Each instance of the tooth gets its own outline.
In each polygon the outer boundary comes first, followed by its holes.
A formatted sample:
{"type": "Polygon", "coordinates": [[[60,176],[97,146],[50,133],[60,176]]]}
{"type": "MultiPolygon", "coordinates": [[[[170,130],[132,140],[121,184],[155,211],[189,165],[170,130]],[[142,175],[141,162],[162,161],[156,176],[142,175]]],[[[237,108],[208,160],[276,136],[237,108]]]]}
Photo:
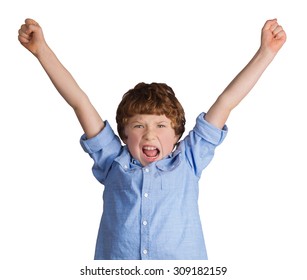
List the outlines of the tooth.
{"type": "Polygon", "coordinates": [[[147,150],[155,150],[157,148],[153,147],[149,147],[145,146],[144,149],[147,150]]]}

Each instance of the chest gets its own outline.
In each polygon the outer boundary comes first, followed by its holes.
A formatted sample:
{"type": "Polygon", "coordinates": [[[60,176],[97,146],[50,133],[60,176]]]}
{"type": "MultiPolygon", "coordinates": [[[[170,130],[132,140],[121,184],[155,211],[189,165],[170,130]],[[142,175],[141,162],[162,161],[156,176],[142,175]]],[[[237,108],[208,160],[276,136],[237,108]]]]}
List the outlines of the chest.
{"type": "Polygon", "coordinates": [[[139,197],[145,196],[149,194],[157,200],[164,198],[167,196],[180,197],[188,194],[194,196],[198,196],[198,178],[193,173],[191,169],[182,162],[178,161],[179,162],[174,162],[167,165],[159,165],[157,164],[144,167],[136,166],[125,167],[118,164],[115,164],[109,173],[105,182],[105,192],[117,193],[120,192],[123,196],[123,192],[127,195],[139,197]]]}

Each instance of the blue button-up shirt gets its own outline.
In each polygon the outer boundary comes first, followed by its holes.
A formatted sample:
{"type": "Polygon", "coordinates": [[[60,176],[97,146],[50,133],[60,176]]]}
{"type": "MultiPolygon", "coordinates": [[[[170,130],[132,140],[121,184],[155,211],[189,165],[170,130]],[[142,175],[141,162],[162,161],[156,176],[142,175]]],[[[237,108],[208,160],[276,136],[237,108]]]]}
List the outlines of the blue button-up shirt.
{"type": "Polygon", "coordinates": [[[144,167],[137,161],[132,158],[126,146],[122,146],[120,139],[116,136],[107,122],[104,129],[96,136],[88,140],[84,134],[81,138],[81,146],[94,159],[93,174],[105,187],[103,195],[103,211],[96,244],[95,259],[203,259],[207,259],[207,255],[198,208],[198,183],[202,172],[212,159],[216,146],[222,142],[228,132],[226,126],[221,130],[213,126],[204,119],[204,112],[197,118],[195,128],[181,141],[176,150],[162,160],[154,162],[144,167]]]}

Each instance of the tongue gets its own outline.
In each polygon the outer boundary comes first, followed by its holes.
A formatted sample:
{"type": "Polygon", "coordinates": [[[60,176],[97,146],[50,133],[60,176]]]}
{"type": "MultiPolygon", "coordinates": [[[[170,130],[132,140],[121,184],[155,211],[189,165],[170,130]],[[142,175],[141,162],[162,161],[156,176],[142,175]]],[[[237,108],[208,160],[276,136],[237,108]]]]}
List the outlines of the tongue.
{"type": "Polygon", "coordinates": [[[157,149],[151,150],[149,150],[143,149],[144,154],[148,157],[156,157],[158,153],[158,150],[157,149]]]}

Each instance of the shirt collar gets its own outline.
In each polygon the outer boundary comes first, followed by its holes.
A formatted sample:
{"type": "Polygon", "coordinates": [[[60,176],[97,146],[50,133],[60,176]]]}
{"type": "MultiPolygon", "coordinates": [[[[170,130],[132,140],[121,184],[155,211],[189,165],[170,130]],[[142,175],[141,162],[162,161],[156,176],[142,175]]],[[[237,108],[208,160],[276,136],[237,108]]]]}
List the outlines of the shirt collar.
{"type": "Polygon", "coordinates": [[[159,170],[164,171],[170,171],[174,169],[180,164],[181,160],[181,151],[177,150],[163,159],[159,161],[156,162],[156,165],[159,170]]]}
{"type": "MultiPolygon", "coordinates": [[[[151,163],[150,166],[156,165],[157,168],[162,171],[170,171],[177,167],[181,161],[181,150],[177,148],[176,150],[164,158],[158,161],[151,163]]],[[[142,166],[138,161],[131,157],[131,156],[127,148],[127,146],[123,146],[122,151],[118,157],[114,159],[123,169],[127,171],[132,170],[139,168],[142,168],[142,166]]]]}

